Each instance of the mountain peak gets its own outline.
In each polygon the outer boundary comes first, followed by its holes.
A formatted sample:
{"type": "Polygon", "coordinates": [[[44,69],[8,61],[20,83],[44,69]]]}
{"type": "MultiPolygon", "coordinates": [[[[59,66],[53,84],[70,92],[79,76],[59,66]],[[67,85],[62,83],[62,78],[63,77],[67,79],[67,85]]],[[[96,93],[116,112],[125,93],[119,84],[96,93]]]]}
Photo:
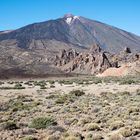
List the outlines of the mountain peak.
{"type": "Polygon", "coordinates": [[[73,18],[75,16],[73,14],[69,13],[66,14],[62,17],[65,18],[73,18]]]}
{"type": "MultiPolygon", "coordinates": [[[[49,42],[54,40],[54,41],[56,45],[59,44],[58,46],[63,46],[58,43],[64,43],[63,47],[66,47],[66,45],[69,47],[75,47],[79,49],[84,48],[89,48],[95,44],[100,44],[101,48],[102,49],[108,52],[112,52],[114,53],[119,52],[125,48],[125,47],[129,48],[134,52],[139,52],[140,50],[140,37],[117,28],[97,21],[88,19],[84,17],[78,16],[76,16],[72,14],[66,14],[66,15],[55,20],[51,20],[39,23],[29,25],[13,31],[11,32],[4,31],[0,32],[0,42],[3,46],[3,44],[7,46],[7,40],[11,42],[15,41],[14,44],[20,48],[36,48],[37,46],[43,48],[47,48],[49,43],[51,49],[51,46],[56,46],[49,42]],[[43,41],[42,45],[41,46],[39,41],[43,41]],[[33,42],[38,42],[36,43],[33,42]]],[[[97,48],[98,51],[98,47],[94,47],[97,48]]]]}
{"type": "Polygon", "coordinates": [[[72,22],[73,24],[74,19],[75,20],[80,18],[77,16],[72,15],[74,14],[65,14],[63,18],[65,19],[66,23],[70,25],[72,22]]]}

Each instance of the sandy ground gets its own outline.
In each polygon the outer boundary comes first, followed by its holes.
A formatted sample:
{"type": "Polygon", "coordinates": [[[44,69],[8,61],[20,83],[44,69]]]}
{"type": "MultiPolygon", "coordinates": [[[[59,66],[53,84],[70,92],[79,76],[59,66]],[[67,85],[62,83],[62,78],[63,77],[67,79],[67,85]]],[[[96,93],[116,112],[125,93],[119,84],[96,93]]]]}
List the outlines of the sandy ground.
{"type": "MultiPolygon", "coordinates": [[[[136,90],[140,88],[140,86],[139,84],[131,85],[121,85],[117,83],[104,83],[84,85],[81,85],[74,83],[70,85],[60,84],[56,82],[54,85],[55,85],[55,88],[50,88],[50,84],[48,83],[46,87],[48,88],[44,90],[43,91],[45,92],[40,92],[45,95],[46,94],[52,92],[56,92],[67,93],[73,90],[81,90],[85,91],[86,94],[93,94],[98,95],[103,92],[113,92],[111,93],[127,91],[132,93],[136,91],[136,90]]],[[[40,89],[40,87],[38,86],[31,86],[23,85],[27,88],[26,89],[16,90],[0,90],[0,99],[4,101],[9,100],[10,97],[21,95],[30,95],[35,97],[36,99],[36,96],[39,96],[38,92],[40,89]]],[[[11,87],[14,85],[11,85],[7,83],[6,83],[1,86],[2,87],[11,87]]]]}

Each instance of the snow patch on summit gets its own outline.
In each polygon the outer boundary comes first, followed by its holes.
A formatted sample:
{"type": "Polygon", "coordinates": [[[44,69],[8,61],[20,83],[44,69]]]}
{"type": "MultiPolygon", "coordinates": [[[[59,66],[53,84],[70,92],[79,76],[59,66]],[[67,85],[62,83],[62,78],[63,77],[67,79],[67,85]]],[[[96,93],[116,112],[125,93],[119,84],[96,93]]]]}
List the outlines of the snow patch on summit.
{"type": "Polygon", "coordinates": [[[69,16],[71,17],[67,17],[65,21],[66,21],[66,23],[70,25],[70,23],[71,25],[73,21],[77,19],[79,19],[79,17],[77,16],[69,16]]]}
{"type": "Polygon", "coordinates": [[[72,17],[68,17],[66,20],[67,25],[68,24],[71,24],[72,20],[73,20],[72,17]]]}
{"type": "Polygon", "coordinates": [[[76,19],[80,19],[79,16],[75,16],[72,18],[76,19]]]}

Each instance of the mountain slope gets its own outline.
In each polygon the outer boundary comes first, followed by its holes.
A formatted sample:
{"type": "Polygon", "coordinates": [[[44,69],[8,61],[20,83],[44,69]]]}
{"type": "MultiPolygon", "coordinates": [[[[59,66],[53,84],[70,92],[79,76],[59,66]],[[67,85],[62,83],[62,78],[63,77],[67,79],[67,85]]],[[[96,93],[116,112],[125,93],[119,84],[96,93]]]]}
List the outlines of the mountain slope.
{"type": "Polygon", "coordinates": [[[0,77],[6,77],[12,75],[18,75],[23,76],[27,75],[42,76],[40,75],[62,74],[69,73],[96,74],[105,70],[110,67],[117,67],[113,64],[120,64],[127,61],[128,62],[132,57],[132,61],[139,60],[140,56],[139,54],[132,54],[140,52],[140,37],[117,28],[103,23],[85,18],[83,17],[75,16],[68,14],[63,17],[58,19],[39,23],[35,23],[21,28],[16,30],[2,31],[0,33],[0,77]],[[123,55],[122,51],[119,55],[119,52],[125,49],[127,47],[128,52],[123,55]],[[95,53],[89,51],[92,47],[96,50],[95,53]],[[60,52],[63,52],[60,57],[58,57],[60,52]]]}
{"type": "Polygon", "coordinates": [[[47,21],[45,22],[32,24],[16,30],[4,34],[0,34],[0,45],[2,41],[2,45],[6,46],[8,41],[13,43],[9,44],[12,46],[13,44],[18,47],[22,48],[31,49],[43,49],[49,47],[47,46],[51,47],[51,44],[47,45],[50,40],[58,41],[65,44],[74,46],[76,48],[90,48],[93,44],[97,43],[101,45],[102,49],[107,50],[105,51],[115,52],[115,53],[120,51],[126,47],[130,48],[131,50],[136,52],[140,52],[140,37],[117,28],[108,25],[100,22],[91,20],[83,17],[74,16],[70,14],[66,15],[62,18],[61,18],[54,20],[47,21]]]}

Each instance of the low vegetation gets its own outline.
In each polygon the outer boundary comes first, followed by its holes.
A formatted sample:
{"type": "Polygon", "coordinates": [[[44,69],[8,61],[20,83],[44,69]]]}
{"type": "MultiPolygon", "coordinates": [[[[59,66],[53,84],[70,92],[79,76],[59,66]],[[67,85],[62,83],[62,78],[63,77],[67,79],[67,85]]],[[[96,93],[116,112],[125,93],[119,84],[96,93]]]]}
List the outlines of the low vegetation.
{"type": "MultiPolygon", "coordinates": [[[[20,89],[25,89],[25,87],[22,84],[21,82],[15,82],[15,85],[14,82],[8,82],[8,84],[13,85],[14,84],[14,86],[2,86],[0,87],[0,90],[12,90],[13,89],[13,90],[16,90],[17,89],[18,90],[19,89],[20,90],[20,89]]],[[[3,83],[2,85],[5,84],[3,83]]],[[[1,85],[1,84],[0,84],[1,85]]]]}
{"type": "Polygon", "coordinates": [[[13,130],[18,128],[16,123],[13,121],[6,121],[8,122],[3,122],[5,123],[1,124],[3,129],[6,130],[13,130]]]}
{"type": "Polygon", "coordinates": [[[41,129],[46,128],[53,125],[57,125],[57,122],[51,117],[40,117],[33,119],[30,125],[28,126],[32,128],[41,129]]]}
{"type": "Polygon", "coordinates": [[[38,80],[23,81],[10,81],[1,83],[0,88],[1,90],[0,95],[1,99],[0,104],[0,131],[2,139],[6,139],[10,138],[12,140],[16,139],[19,140],[103,140],[101,139],[116,140],[126,139],[134,140],[139,138],[140,134],[140,91],[139,86],[140,82],[138,77],[133,78],[129,78],[125,77],[121,79],[121,78],[112,77],[104,78],[97,78],[89,77],[91,78],[79,79],[75,79],[67,80],[69,79],[53,81],[55,80],[44,80],[36,81],[38,80]],[[8,90],[3,90],[3,87],[9,87],[8,90]],[[13,90],[13,86],[16,89],[20,90],[13,90]],[[25,86],[25,90],[21,88],[25,86]]]}

